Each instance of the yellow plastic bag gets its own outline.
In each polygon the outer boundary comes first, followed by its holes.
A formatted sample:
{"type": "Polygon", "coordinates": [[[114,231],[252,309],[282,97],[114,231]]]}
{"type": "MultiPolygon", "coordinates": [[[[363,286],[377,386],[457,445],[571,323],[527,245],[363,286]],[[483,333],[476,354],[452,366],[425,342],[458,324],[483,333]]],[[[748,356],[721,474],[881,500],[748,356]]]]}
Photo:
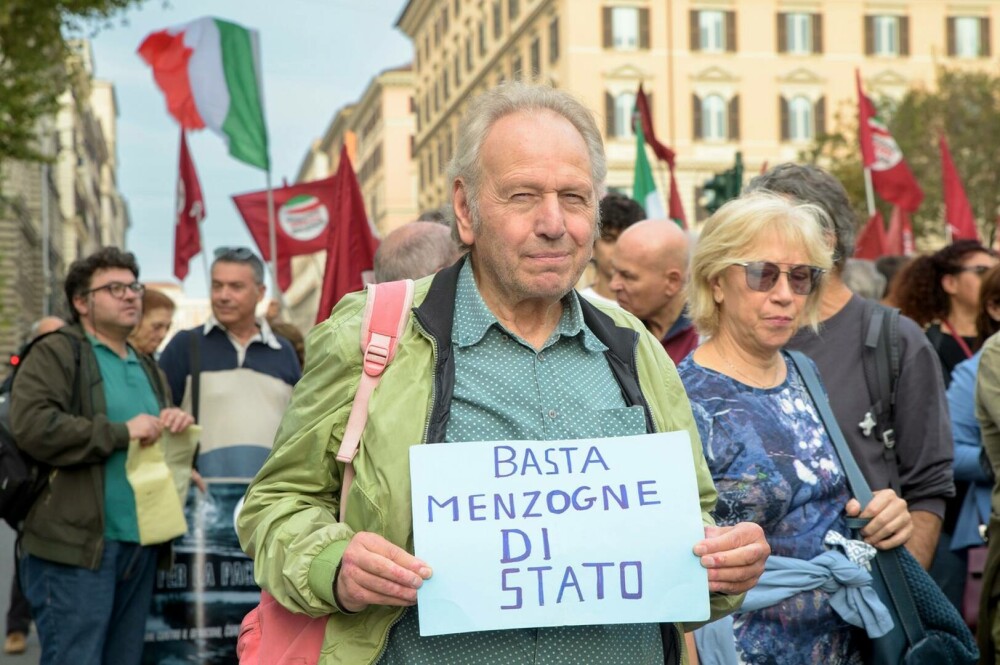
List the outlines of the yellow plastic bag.
{"type": "Polygon", "coordinates": [[[187,530],[183,509],[182,488],[186,495],[186,485],[190,479],[191,461],[198,432],[189,432],[195,427],[190,427],[177,436],[166,431],[158,441],[143,448],[136,439],[130,440],[126,463],[126,476],[134,492],[140,542],[143,546],[162,543],[184,534],[187,530]],[[169,467],[164,450],[170,451],[171,463],[169,467]],[[187,481],[179,478],[186,473],[187,481]]]}

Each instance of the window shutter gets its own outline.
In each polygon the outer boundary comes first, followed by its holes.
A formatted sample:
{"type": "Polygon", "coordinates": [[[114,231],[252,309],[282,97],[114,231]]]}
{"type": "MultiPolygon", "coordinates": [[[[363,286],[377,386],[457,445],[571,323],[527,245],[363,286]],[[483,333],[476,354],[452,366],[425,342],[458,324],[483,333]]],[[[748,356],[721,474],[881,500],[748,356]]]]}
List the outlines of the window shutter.
{"type": "Polygon", "coordinates": [[[700,41],[699,16],[699,10],[689,10],[689,29],[690,51],[695,52],[700,51],[701,46],[700,41]]]}
{"type": "Polygon", "coordinates": [[[909,28],[910,22],[908,16],[901,16],[899,19],[899,55],[904,56],[910,56],[910,41],[909,28]]]}
{"type": "Polygon", "coordinates": [[[728,117],[728,137],[729,141],[740,141],[740,112],[739,95],[734,95],[729,102],[728,117]]]}
{"type": "Polygon", "coordinates": [[[649,13],[649,8],[639,8],[639,49],[650,49],[650,44],[649,13]]]}
{"type": "Polygon", "coordinates": [[[693,124],[692,129],[692,134],[695,140],[700,140],[703,138],[702,125],[702,106],[701,101],[697,95],[692,94],[692,120],[693,124]]]}
{"type": "Polygon", "coordinates": [[[823,53],[823,18],[822,14],[816,13],[811,15],[813,50],[814,55],[823,53]]]}
{"type": "Polygon", "coordinates": [[[606,137],[615,137],[615,102],[614,98],[610,93],[606,92],[605,95],[605,116],[606,122],[605,133],[606,137]]]}
{"type": "Polygon", "coordinates": [[[790,137],[789,114],[789,105],[787,99],[783,96],[779,95],[779,109],[780,135],[781,141],[788,141],[790,137]]]}
{"type": "Polygon", "coordinates": [[[603,19],[603,45],[605,49],[612,48],[613,42],[613,32],[612,9],[611,7],[605,7],[602,9],[603,19]]]}
{"type": "Polygon", "coordinates": [[[779,12],[776,16],[777,53],[784,53],[788,51],[787,42],[787,14],[783,12],[779,12]]]}
{"type": "Polygon", "coordinates": [[[990,17],[982,17],[980,20],[980,57],[991,57],[991,34],[990,17]]]}
{"type": "Polygon", "coordinates": [[[826,108],[825,97],[821,96],[814,104],[814,139],[826,135],[826,116],[825,118],[826,108]]]}
{"type": "Polygon", "coordinates": [[[729,52],[735,52],[737,48],[736,21],[736,12],[731,10],[725,12],[726,32],[726,50],[729,52]]]}
{"type": "Polygon", "coordinates": [[[956,42],[955,19],[954,17],[946,17],[946,32],[947,54],[949,56],[956,56],[956,42]]]}
{"type": "Polygon", "coordinates": [[[865,51],[865,55],[873,55],[875,50],[874,35],[874,17],[866,15],[863,20],[865,51]]]}

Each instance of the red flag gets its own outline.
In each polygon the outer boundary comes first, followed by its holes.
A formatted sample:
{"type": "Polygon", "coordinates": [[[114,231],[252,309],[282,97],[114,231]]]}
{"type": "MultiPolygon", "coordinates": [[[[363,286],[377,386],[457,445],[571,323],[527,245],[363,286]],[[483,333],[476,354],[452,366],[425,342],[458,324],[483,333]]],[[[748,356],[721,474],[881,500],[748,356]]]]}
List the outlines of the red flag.
{"type": "Polygon", "coordinates": [[[322,291],[316,324],[326,320],[335,305],[347,293],[364,288],[362,273],[373,269],[373,258],[379,242],[373,235],[366,216],[363,199],[345,145],[341,152],[338,170],[334,177],[336,206],[333,210],[327,235],[327,252],[322,291]]]}
{"type": "Polygon", "coordinates": [[[885,247],[887,255],[895,255],[910,256],[915,252],[913,231],[909,213],[900,206],[894,206],[890,220],[889,228],[886,237],[885,247]]]}
{"type": "Polygon", "coordinates": [[[945,136],[941,133],[939,140],[942,168],[943,195],[946,221],[950,228],[952,240],[969,239],[980,240],[974,216],[958,173],[953,162],[945,136]]]}
{"type": "Polygon", "coordinates": [[[189,153],[184,130],[182,128],[180,142],[179,171],[177,186],[174,261],[174,274],[182,282],[189,272],[189,261],[201,251],[199,224],[206,214],[204,200],[195,167],[189,153]]]}
{"type": "Polygon", "coordinates": [[[880,212],[876,211],[871,217],[857,238],[854,255],[856,258],[874,260],[886,254],[886,237],[884,220],[880,212]]]}
{"type": "Polygon", "coordinates": [[[863,165],[871,168],[872,182],[875,189],[883,199],[902,207],[909,212],[916,211],[923,199],[924,195],[908,166],[898,145],[883,123],[878,118],[874,104],[863,92],[859,73],[856,69],[856,80],[859,103],[859,139],[863,165]]]}
{"type": "Polygon", "coordinates": [[[687,228],[685,215],[675,177],[675,152],[659,141],[655,136],[647,97],[640,82],[636,98],[636,108],[639,114],[645,143],[651,148],[658,159],[667,162],[670,173],[669,209],[668,216],[682,228],[687,228]]]}
{"type": "MultiPolygon", "coordinates": [[[[281,291],[287,290],[292,283],[291,257],[306,254],[312,254],[326,249],[329,221],[338,206],[336,176],[324,179],[280,188],[272,191],[275,210],[278,287],[281,291]]],[[[234,196],[234,201],[261,253],[266,262],[270,260],[269,227],[266,190],[234,196]]]]}

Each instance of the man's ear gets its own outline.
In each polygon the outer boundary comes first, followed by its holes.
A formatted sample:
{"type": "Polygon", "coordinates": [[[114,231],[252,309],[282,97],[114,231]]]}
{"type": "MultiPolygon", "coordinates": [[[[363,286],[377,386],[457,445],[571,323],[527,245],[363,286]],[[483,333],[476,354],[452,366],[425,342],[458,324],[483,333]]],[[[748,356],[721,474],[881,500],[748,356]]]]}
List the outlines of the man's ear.
{"type": "Polygon", "coordinates": [[[666,280],[666,295],[672,298],[682,291],[685,283],[683,272],[679,269],[671,269],[666,272],[665,278],[666,280]]]}
{"type": "Polygon", "coordinates": [[[460,178],[456,178],[453,184],[452,200],[456,221],[456,225],[459,236],[463,243],[470,246],[474,244],[475,237],[465,183],[460,178]]]}
{"type": "Polygon", "coordinates": [[[72,300],[72,304],[81,319],[86,317],[89,312],[89,295],[75,295],[72,300]]]}

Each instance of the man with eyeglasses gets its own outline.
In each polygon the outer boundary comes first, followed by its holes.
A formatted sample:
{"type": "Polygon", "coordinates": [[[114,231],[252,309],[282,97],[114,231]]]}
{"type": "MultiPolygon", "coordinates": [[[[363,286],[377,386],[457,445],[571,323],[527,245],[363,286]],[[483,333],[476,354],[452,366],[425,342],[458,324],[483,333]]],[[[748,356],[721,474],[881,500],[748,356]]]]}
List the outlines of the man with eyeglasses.
{"type": "Polygon", "coordinates": [[[71,265],[64,285],[73,323],[37,342],[19,369],[12,388],[11,425],[20,449],[51,469],[47,485],[24,521],[20,579],[40,636],[42,665],[66,664],[139,663],[159,547],[140,544],[135,498],[125,467],[130,439],[145,447],[155,442],[163,431],[180,432],[194,421],[190,415],[172,406],[167,380],[151,359],[136,353],[126,340],[141,318],[142,284],[137,281],[139,270],[133,255],[109,246],[71,265]]]}
{"type": "Polygon", "coordinates": [[[919,327],[910,319],[900,315],[898,329],[899,369],[890,441],[881,441],[872,408],[881,396],[869,394],[864,358],[869,312],[882,306],[853,294],[843,282],[843,270],[854,249],[855,217],[844,187],[828,173],[816,167],[786,163],[752,179],[747,190],[764,189],[819,206],[827,213],[828,233],[835,260],[821,303],[822,323],[818,334],[803,326],[787,346],[805,353],[816,363],[828,392],[832,409],[857,462],[873,490],[892,488],[907,502],[915,532],[905,546],[926,569],[931,566],[942,524],[946,499],[955,493],[952,468],[953,440],[940,368],[934,351],[919,327]]]}
{"type": "Polygon", "coordinates": [[[257,316],[257,306],[265,298],[264,263],[248,247],[218,248],[211,270],[211,315],[204,325],[178,332],[161,354],[160,364],[167,376],[177,405],[192,411],[202,428],[198,470],[209,483],[214,478],[240,479],[248,483],[269,453],[274,435],[295,384],[301,376],[301,369],[291,342],[273,332],[265,317],[257,316]],[[195,390],[199,399],[194,403],[195,390]]]}

